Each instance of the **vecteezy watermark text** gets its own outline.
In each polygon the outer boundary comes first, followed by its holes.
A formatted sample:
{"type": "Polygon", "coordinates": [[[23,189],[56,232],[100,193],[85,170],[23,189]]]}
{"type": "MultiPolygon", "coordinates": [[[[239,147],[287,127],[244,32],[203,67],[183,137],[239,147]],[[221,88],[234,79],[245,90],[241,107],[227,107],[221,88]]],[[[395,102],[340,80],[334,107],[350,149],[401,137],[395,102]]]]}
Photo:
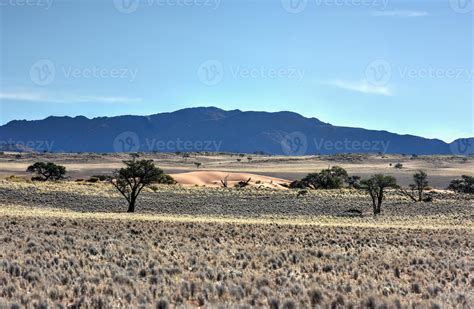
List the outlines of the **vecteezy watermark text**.
{"type": "Polygon", "coordinates": [[[408,79],[450,79],[471,82],[474,76],[474,68],[450,67],[444,67],[422,66],[415,67],[405,66],[397,66],[384,59],[378,59],[370,62],[365,69],[365,76],[367,81],[374,86],[386,86],[390,82],[392,78],[398,74],[399,78],[407,80],[408,79]]]}
{"type": "Polygon", "coordinates": [[[151,7],[166,7],[164,6],[173,7],[199,7],[210,8],[214,10],[218,8],[220,4],[221,0],[113,0],[114,6],[117,11],[124,14],[129,14],[135,12],[138,8],[142,6],[151,7]]]}
{"type": "Polygon", "coordinates": [[[352,153],[365,152],[377,152],[386,153],[390,144],[390,141],[376,140],[351,140],[347,138],[340,140],[333,141],[335,140],[316,139],[315,137],[314,142],[317,152],[348,152],[352,153]]]}
{"type": "Polygon", "coordinates": [[[324,7],[322,6],[331,7],[370,7],[385,10],[388,6],[390,0],[280,0],[282,5],[283,9],[289,13],[295,14],[300,13],[304,11],[313,7],[324,7]]]}
{"type": "Polygon", "coordinates": [[[47,10],[50,9],[53,3],[53,0],[0,0],[0,7],[8,7],[6,6],[14,7],[34,7],[43,8],[47,10]]]}
{"type": "Polygon", "coordinates": [[[221,147],[223,141],[207,140],[196,140],[198,141],[182,140],[179,138],[173,140],[145,139],[146,150],[151,151],[165,152],[172,151],[180,151],[184,152],[195,151],[200,151],[217,152],[221,147]]]}
{"type": "Polygon", "coordinates": [[[125,68],[125,67],[110,68],[94,66],[61,66],[59,70],[58,70],[56,65],[49,59],[43,59],[35,62],[30,69],[30,79],[36,84],[40,86],[46,86],[53,83],[59,71],[67,79],[122,79],[130,82],[134,82],[138,73],[138,69],[125,68]]]}
{"type": "Polygon", "coordinates": [[[229,76],[232,80],[243,79],[255,79],[270,80],[281,79],[294,80],[300,82],[302,81],[305,75],[305,70],[301,68],[291,67],[280,67],[258,66],[227,66],[217,60],[207,60],[200,65],[197,71],[198,78],[204,85],[213,86],[219,84],[224,78],[224,76],[229,76]]]}
{"type": "Polygon", "coordinates": [[[0,149],[6,150],[17,151],[15,150],[41,151],[52,152],[54,145],[54,141],[40,140],[31,140],[27,141],[17,140],[11,138],[7,140],[0,140],[0,149]]]}
{"type": "Polygon", "coordinates": [[[308,155],[310,150],[314,153],[383,153],[387,153],[391,141],[377,140],[354,140],[347,138],[338,140],[318,138],[309,139],[306,134],[299,132],[293,132],[284,136],[281,140],[281,145],[283,154],[291,156],[295,156],[308,155]]]}
{"type": "Polygon", "coordinates": [[[135,132],[128,132],[123,132],[116,136],[113,142],[113,148],[115,152],[136,152],[140,151],[149,152],[190,152],[194,151],[198,152],[202,151],[211,152],[219,152],[222,145],[222,141],[210,140],[188,140],[179,138],[173,139],[147,138],[144,139],[142,144],[139,137],[135,132]]]}

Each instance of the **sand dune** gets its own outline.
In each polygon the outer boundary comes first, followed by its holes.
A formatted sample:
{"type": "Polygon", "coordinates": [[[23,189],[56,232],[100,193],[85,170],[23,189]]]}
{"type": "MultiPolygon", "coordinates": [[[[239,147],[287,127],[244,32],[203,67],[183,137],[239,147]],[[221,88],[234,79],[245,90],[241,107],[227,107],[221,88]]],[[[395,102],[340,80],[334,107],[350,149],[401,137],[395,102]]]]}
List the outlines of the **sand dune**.
{"type": "Polygon", "coordinates": [[[196,171],[198,172],[179,173],[170,175],[180,184],[194,186],[196,185],[210,187],[222,187],[221,180],[223,180],[227,177],[228,186],[232,187],[240,181],[246,181],[250,178],[249,186],[281,189],[287,189],[280,184],[289,184],[288,180],[272,177],[249,173],[237,173],[217,171],[196,171]]]}

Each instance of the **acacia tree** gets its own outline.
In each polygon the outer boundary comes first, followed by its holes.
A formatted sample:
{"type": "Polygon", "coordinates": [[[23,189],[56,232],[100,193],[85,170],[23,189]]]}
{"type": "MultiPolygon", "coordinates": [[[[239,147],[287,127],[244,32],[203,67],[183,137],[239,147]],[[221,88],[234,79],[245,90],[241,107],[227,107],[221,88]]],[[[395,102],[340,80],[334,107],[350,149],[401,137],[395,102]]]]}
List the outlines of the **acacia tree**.
{"type": "Polygon", "coordinates": [[[154,165],[153,160],[128,160],[123,162],[126,166],[126,167],[116,170],[110,180],[110,181],[120,193],[124,196],[128,203],[128,208],[127,212],[134,213],[136,201],[138,196],[145,187],[155,182],[159,182],[163,175],[163,171],[154,165]]]}
{"type": "Polygon", "coordinates": [[[394,188],[398,187],[397,183],[395,178],[391,176],[385,176],[381,174],[374,174],[371,178],[361,181],[361,187],[368,192],[372,200],[373,210],[374,215],[381,214],[381,207],[384,197],[385,189],[390,188],[394,188]]]}
{"type": "Polygon", "coordinates": [[[301,180],[304,184],[315,189],[337,189],[341,187],[348,178],[348,174],[346,170],[338,166],[334,166],[330,168],[322,170],[318,173],[311,173],[301,180]]]}
{"type": "Polygon", "coordinates": [[[400,192],[406,196],[410,198],[415,202],[419,202],[423,201],[424,190],[425,191],[429,184],[428,180],[427,179],[427,175],[424,171],[420,170],[419,172],[414,174],[413,177],[414,183],[410,184],[409,187],[411,191],[411,193],[402,188],[400,188],[400,192]],[[417,192],[417,194],[414,193],[417,192]]]}
{"type": "Polygon", "coordinates": [[[51,180],[59,180],[63,179],[67,169],[63,166],[55,164],[51,162],[37,162],[28,167],[26,171],[37,175],[32,177],[32,180],[46,181],[51,180]]]}
{"type": "Polygon", "coordinates": [[[419,202],[423,201],[423,196],[424,190],[428,187],[429,183],[427,179],[427,175],[424,171],[420,170],[419,172],[414,174],[413,176],[414,184],[410,185],[418,191],[418,200],[419,202]]]}

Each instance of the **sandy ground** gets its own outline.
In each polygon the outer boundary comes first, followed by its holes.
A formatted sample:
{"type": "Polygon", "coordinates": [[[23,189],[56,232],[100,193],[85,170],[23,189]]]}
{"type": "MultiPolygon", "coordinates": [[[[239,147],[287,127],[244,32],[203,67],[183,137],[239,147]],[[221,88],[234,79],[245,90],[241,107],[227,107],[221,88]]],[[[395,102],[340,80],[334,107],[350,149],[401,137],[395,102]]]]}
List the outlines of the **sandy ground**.
{"type": "Polygon", "coordinates": [[[192,186],[221,187],[224,185],[221,183],[227,181],[227,187],[233,187],[242,181],[245,182],[250,181],[248,182],[250,186],[280,189],[286,189],[280,184],[288,184],[289,182],[283,179],[247,173],[237,173],[214,171],[196,171],[198,172],[193,172],[174,174],[170,174],[179,184],[192,186]]]}
{"type": "MultiPolygon", "coordinates": [[[[338,165],[348,170],[349,174],[365,177],[375,173],[380,173],[395,176],[400,184],[405,185],[410,184],[413,173],[420,169],[426,171],[430,178],[431,185],[436,188],[445,188],[451,180],[465,174],[474,176],[474,158],[470,158],[450,156],[426,156],[416,157],[396,155],[350,155],[291,157],[246,155],[214,154],[205,155],[197,154],[190,154],[188,158],[181,155],[156,153],[158,154],[142,154],[140,158],[153,159],[157,165],[167,173],[174,174],[201,171],[219,171],[224,173],[211,177],[213,182],[217,176],[233,173],[246,173],[288,180],[300,179],[310,172],[316,172],[334,165],[338,165]],[[394,168],[395,163],[403,163],[403,169],[394,168]],[[202,163],[199,168],[195,167],[195,162],[202,163]]],[[[20,154],[6,153],[0,156],[0,178],[12,175],[27,176],[26,170],[27,166],[37,161],[51,161],[66,166],[69,176],[74,179],[89,177],[96,174],[107,174],[122,166],[122,160],[131,159],[129,154],[20,154]]],[[[257,176],[251,177],[256,180],[257,176]]]]}

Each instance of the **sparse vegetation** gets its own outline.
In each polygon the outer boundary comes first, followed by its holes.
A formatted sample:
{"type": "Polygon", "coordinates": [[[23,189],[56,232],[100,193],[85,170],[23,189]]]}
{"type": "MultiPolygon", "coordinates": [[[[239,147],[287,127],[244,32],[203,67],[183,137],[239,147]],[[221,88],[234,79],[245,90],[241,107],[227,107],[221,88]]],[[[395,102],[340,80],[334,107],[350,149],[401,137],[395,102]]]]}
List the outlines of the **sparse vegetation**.
{"type": "Polygon", "coordinates": [[[474,194],[474,177],[465,175],[464,175],[459,179],[452,180],[448,188],[450,190],[460,193],[474,194]]]}
{"type": "Polygon", "coordinates": [[[394,166],[394,168],[398,169],[402,169],[403,168],[403,164],[401,163],[396,163],[394,166]]]}
{"type": "Polygon", "coordinates": [[[360,189],[361,183],[361,177],[356,175],[352,176],[348,176],[346,181],[348,185],[349,188],[360,189]]]}
{"type": "Polygon", "coordinates": [[[334,166],[330,168],[325,169],[318,173],[312,173],[307,175],[307,176],[301,180],[309,187],[316,189],[337,189],[341,188],[348,177],[347,171],[339,166],[334,166]]]}
{"type": "Polygon", "coordinates": [[[81,307],[90,308],[110,307],[145,308],[206,307],[231,306],[273,308],[278,305],[284,308],[345,307],[368,308],[415,307],[420,308],[448,307],[468,308],[472,302],[472,274],[468,267],[472,254],[472,231],[462,230],[366,228],[224,223],[208,223],[130,220],[84,219],[77,218],[3,217],[0,223],[0,231],[9,231],[0,238],[0,279],[0,304],[6,308],[19,306],[31,308],[81,307]]]}
{"type": "MultiPolygon", "coordinates": [[[[472,270],[474,196],[463,193],[473,189],[474,177],[465,176],[453,182],[452,192],[442,190],[456,174],[444,175],[440,183],[429,166],[446,166],[445,161],[469,170],[471,162],[461,163],[459,157],[436,159],[425,156],[410,164],[410,168],[389,171],[408,187],[411,167],[429,168],[430,181],[436,189],[423,194],[423,200],[433,196],[433,203],[413,203],[400,193],[394,180],[382,175],[361,181],[359,177],[336,172],[334,168],[324,172],[326,178],[339,177],[343,179],[339,188],[331,190],[312,190],[301,180],[286,185],[300,190],[281,190],[249,185],[243,190],[161,185],[175,181],[162,172],[140,192],[139,214],[129,214],[117,207],[123,200],[123,194],[104,180],[116,182],[118,170],[113,176],[97,175],[112,172],[97,162],[97,155],[83,154],[80,162],[94,162],[93,172],[71,175],[72,180],[81,177],[82,181],[49,181],[35,182],[16,176],[0,180],[0,308],[196,308],[352,308],[469,308],[473,302],[472,289],[474,282],[472,270]],[[362,188],[368,191],[367,180],[372,184],[373,199],[371,204],[362,188]],[[380,195],[384,205],[378,204],[380,195]]],[[[258,157],[258,166],[276,167],[266,172],[273,174],[282,162],[286,162],[281,175],[288,175],[288,166],[297,165],[300,171],[318,170],[329,162],[339,162],[353,172],[365,175],[367,154],[300,158],[258,157]]],[[[174,157],[180,166],[190,170],[195,159],[201,161],[208,170],[223,166],[221,160],[191,153],[193,159],[186,162],[180,154],[142,153],[140,159],[156,159],[169,168],[174,157]]],[[[22,161],[14,161],[15,153],[7,153],[1,160],[25,167],[41,158],[68,166],[79,158],[74,154],[23,154],[22,161]]],[[[425,193],[428,189],[427,176],[418,171],[410,188],[412,196],[419,200],[418,185],[425,193]]],[[[128,154],[109,154],[105,160],[109,164],[129,158],[128,154]]],[[[378,158],[378,169],[387,169],[388,163],[401,159],[388,155],[388,159],[378,158]]],[[[230,169],[235,166],[235,156],[225,155],[230,169]]],[[[129,183],[140,180],[125,173],[129,183]]],[[[223,172],[221,184],[228,182],[223,172]]],[[[324,184],[339,182],[325,180],[324,184]]]]}
{"type": "Polygon", "coordinates": [[[33,174],[32,180],[38,181],[59,180],[63,179],[67,169],[63,166],[55,164],[51,162],[37,162],[28,167],[26,171],[33,174]]]}
{"type": "Polygon", "coordinates": [[[123,162],[126,166],[126,167],[116,171],[110,181],[114,186],[123,196],[128,201],[128,208],[127,212],[134,212],[137,198],[143,189],[153,183],[158,182],[163,178],[163,171],[155,166],[152,160],[129,160],[123,162]]]}
{"type": "Polygon", "coordinates": [[[248,186],[251,180],[251,178],[249,178],[245,181],[240,181],[234,186],[237,188],[243,188],[248,186]]]}
{"type": "Polygon", "coordinates": [[[381,174],[374,174],[371,178],[367,179],[361,181],[361,187],[368,192],[372,200],[373,210],[373,214],[377,215],[381,213],[381,206],[385,196],[385,190],[388,188],[397,188],[397,183],[395,178],[391,176],[385,176],[381,174]]]}
{"type": "Polygon", "coordinates": [[[221,183],[224,188],[228,188],[228,179],[229,175],[227,175],[223,178],[225,179],[220,180],[221,183]]]}

